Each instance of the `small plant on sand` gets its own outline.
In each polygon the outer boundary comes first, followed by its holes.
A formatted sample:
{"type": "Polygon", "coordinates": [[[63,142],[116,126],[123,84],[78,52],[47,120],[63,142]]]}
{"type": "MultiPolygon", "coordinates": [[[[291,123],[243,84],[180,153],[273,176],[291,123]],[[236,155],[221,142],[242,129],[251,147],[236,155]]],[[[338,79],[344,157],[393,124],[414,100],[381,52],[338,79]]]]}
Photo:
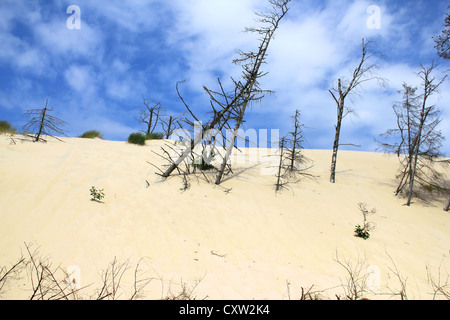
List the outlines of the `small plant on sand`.
{"type": "Polygon", "coordinates": [[[373,224],[369,222],[367,222],[367,217],[369,214],[373,214],[377,211],[374,207],[370,212],[366,207],[366,203],[358,203],[358,206],[361,211],[363,215],[363,226],[359,225],[359,224],[355,226],[355,233],[357,237],[361,237],[365,240],[369,238],[370,237],[370,233],[369,233],[373,228],[373,224]]]}
{"type": "Polygon", "coordinates": [[[355,228],[355,232],[357,236],[363,238],[365,240],[369,238],[370,236],[369,229],[364,227],[359,226],[361,225],[356,225],[355,228]]]}
{"type": "Polygon", "coordinates": [[[86,138],[91,139],[98,138],[103,139],[103,137],[101,133],[99,131],[95,130],[90,130],[85,132],[79,137],[82,138],[86,138]]]}
{"type": "Polygon", "coordinates": [[[97,190],[93,185],[90,190],[91,198],[92,196],[91,201],[103,202],[101,201],[104,197],[103,189],[99,190],[97,190]]]}
{"type": "Polygon", "coordinates": [[[144,134],[137,132],[139,133],[133,133],[129,135],[128,139],[128,143],[140,145],[145,145],[146,137],[144,134]]]}

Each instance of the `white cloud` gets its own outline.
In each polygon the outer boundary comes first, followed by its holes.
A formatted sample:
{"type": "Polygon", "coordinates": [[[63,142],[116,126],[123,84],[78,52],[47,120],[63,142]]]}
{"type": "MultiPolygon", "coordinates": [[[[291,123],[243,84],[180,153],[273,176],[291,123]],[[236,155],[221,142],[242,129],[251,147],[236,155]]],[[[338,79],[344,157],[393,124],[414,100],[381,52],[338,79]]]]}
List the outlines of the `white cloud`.
{"type": "Polygon", "coordinates": [[[65,80],[72,89],[79,93],[87,94],[91,94],[95,92],[97,87],[96,76],[92,69],[88,66],[71,65],[64,73],[65,80]]]}
{"type": "Polygon", "coordinates": [[[86,57],[94,61],[101,53],[103,45],[103,37],[98,27],[92,28],[87,22],[83,21],[81,29],[76,29],[70,30],[66,27],[65,20],[61,19],[56,19],[49,22],[37,24],[33,29],[34,30],[36,39],[40,39],[40,43],[45,53],[54,56],[62,56],[68,58],[69,56],[78,58],[82,57],[86,57]]]}
{"type": "MultiPolygon", "coordinates": [[[[236,78],[240,77],[240,69],[232,64],[232,60],[238,57],[236,50],[240,49],[244,50],[248,48],[249,44],[254,44],[254,35],[243,32],[246,27],[253,26],[254,12],[257,1],[253,0],[238,1],[216,0],[218,1],[196,0],[194,1],[179,1],[171,2],[171,7],[175,14],[173,27],[168,32],[168,43],[181,49],[189,67],[187,83],[192,89],[201,91],[203,86],[216,86],[216,78],[218,74],[222,73],[222,79],[225,83],[232,76],[236,78]]],[[[252,45],[250,49],[256,49],[252,45]]]]}
{"type": "Polygon", "coordinates": [[[119,73],[121,74],[126,72],[129,71],[130,67],[130,64],[126,62],[125,62],[120,59],[116,57],[113,62],[111,66],[111,67],[114,71],[119,73]]]}
{"type": "Polygon", "coordinates": [[[276,37],[269,48],[268,65],[262,67],[269,70],[268,81],[277,86],[274,90],[287,87],[295,92],[295,87],[299,88],[312,87],[319,85],[323,80],[327,73],[340,63],[342,56],[337,52],[335,44],[330,39],[328,31],[321,21],[313,18],[298,22],[288,22],[282,25],[276,37]]]}
{"type": "Polygon", "coordinates": [[[108,1],[78,1],[82,12],[82,16],[89,16],[94,17],[100,20],[105,20],[120,28],[132,32],[139,32],[150,31],[158,26],[159,15],[162,9],[158,0],[130,0],[126,1],[114,0],[108,1]]]}
{"type": "Polygon", "coordinates": [[[27,42],[10,34],[0,33],[0,41],[2,44],[2,50],[0,50],[0,61],[6,65],[11,65],[17,69],[27,71],[33,74],[38,75],[42,74],[46,67],[48,62],[47,57],[39,50],[30,46],[27,42]]]}

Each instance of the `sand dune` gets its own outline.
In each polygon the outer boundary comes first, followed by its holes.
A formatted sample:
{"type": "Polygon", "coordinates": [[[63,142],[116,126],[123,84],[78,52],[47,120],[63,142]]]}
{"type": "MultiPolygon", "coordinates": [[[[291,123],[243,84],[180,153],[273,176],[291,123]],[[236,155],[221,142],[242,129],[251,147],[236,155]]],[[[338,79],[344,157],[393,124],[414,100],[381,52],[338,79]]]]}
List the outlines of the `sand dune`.
{"type": "MultiPolygon", "coordinates": [[[[409,299],[431,299],[433,291],[427,279],[427,266],[438,275],[438,266],[445,279],[450,272],[450,213],[442,211],[446,199],[437,197],[426,201],[415,199],[411,207],[403,206],[405,200],[393,195],[398,162],[395,157],[375,153],[340,151],[335,185],[328,182],[331,152],[327,150],[304,150],[305,154],[315,162],[311,172],[317,179],[306,179],[279,193],[274,193],[275,176],[261,174],[264,163],[236,164],[234,174],[219,187],[206,183],[201,176],[190,179],[191,187],[182,193],[182,179],[178,175],[162,181],[148,161],[160,166],[164,161],[152,152],[160,149],[164,141],[150,141],[143,147],[113,141],[67,138],[62,142],[10,144],[9,137],[0,136],[0,266],[12,264],[24,251],[24,243],[32,243],[55,264],[64,268],[75,265],[81,272],[82,285],[93,284],[85,289],[87,295],[98,286],[101,272],[115,258],[121,261],[129,260],[131,265],[144,258],[148,274],[157,279],[148,287],[146,298],[157,299],[165,295],[171,286],[184,282],[190,284],[201,279],[194,291],[197,298],[220,299],[298,299],[302,288],[313,287],[329,298],[344,293],[341,283],[346,283],[347,272],[335,259],[354,265],[364,260],[364,271],[376,270],[369,278],[376,285],[364,295],[373,299],[399,298],[388,294],[401,289],[394,271],[395,266],[406,280],[409,299]],[[376,213],[368,217],[376,226],[368,240],[354,237],[354,225],[362,223],[362,215],[357,206],[358,202],[365,202],[369,208],[376,208],[376,213]],[[103,203],[91,202],[89,190],[92,186],[103,189],[106,196],[103,203]]],[[[2,299],[24,298],[30,295],[20,283],[9,286],[2,299]]],[[[124,277],[124,297],[129,290],[124,277]]]]}

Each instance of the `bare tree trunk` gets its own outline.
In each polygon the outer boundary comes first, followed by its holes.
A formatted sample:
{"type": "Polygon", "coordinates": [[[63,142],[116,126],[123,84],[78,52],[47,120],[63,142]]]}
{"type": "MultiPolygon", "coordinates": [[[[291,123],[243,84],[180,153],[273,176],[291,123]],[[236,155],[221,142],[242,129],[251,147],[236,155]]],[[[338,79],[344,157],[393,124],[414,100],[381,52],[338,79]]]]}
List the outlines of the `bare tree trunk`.
{"type": "Polygon", "coordinates": [[[423,125],[425,118],[423,118],[423,111],[421,115],[421,120],[418,133],[417,139],[415,142],[415,146],[413,156],[414,157],[410,164],[409,182],[409,186],[408,197],[406,205],[410,207],[412,197],[414,184],[416,173],[420,143],[423,125]]]}
{"type": "MultiPolygon", "coordinates": [[[[149,117],[149,121],[148,121],[146,134],[148,135],[153,132],[152,131],[153,115],[153,109],[150,113],[149,117]]],[[[155,125],[156,127],[156,124],[155,125]]]]}
{"type": "Polygon", "coordinates": [[[279,163],[277,176],[276,191],[279,191],[283,186],[283,184],[281,180],[282,178],[282,173],[281,173],[283,166],[284,159],[283,158],[284,154],[285,140],[283,137],[280,141],[280,159],[279,163]]]}
{"type": "Polygon", "coordinates": [[[170,116],[169,118],[168,125],[166,133],[166,139],[169,139],[170,135],[172,131],[171,129],[172,129],[173,116],[170,116]]]}
{"type": "Polygon", "coordinates": [[[449,211],[450,205],[450,196],[447,203],[447,204],[444,209],[444,211],[449,211]]]}
{"type": "Polygon", "coordinates": [[[374,79],[383,80],[377,77],[366,78],[367,74],[370,74],[371,70],[376,65],[370,65],[366,67],[365,64],[372,55],[367,55],[367,45],[362,38],[362,56],[359,64],[353,73],[351,81],[347,83],[342,83],[340,78],[338,81],[338,89],[332,88],[329,91],[336,103],[337,107],[337,123],[335,127],[335,137],[333,145],[333,150],[331,167],[330,182],[335,183],[337,156],[338,150],[340,145],[339,141],[342,121],[345,116],[353,111],[347,107],[345,107],[345,100],[348,95],[352,93],[353,90],[360,86],[364,82],[374,79]],[[333,91],[337,92],[339,94],[339,98],[336,97],[333,91]]]}
{"type": "Polygon", "coordinates": [[[400,182],[395,192],[395,195],[398,195],[408,183],[408,177],[409,179],[411,172],[412,160],[412,152],[408,154],[407,162],[402,173],[402,177],[400,180],[400,182]]]}
{"type": "MultiPolygon", "coordinates": [[[[234,147],[234,143],[236,139],[238,132],[239,129],[242,123],[246,108],[249,99],[251,94],[254,81],[253,82],[250,86],[249,91],[242,107],[235,126],[232,137],[227,148],[223,161],[219,170],[216,176],[215,185],[219,185],[223,176],[228,160],[234,147]]],[[[259,63],[258,70],[260,65],[259,63]]]]}
{"type": "Polygon", "coordinates": [[[42,113],[41,122],[40,120],[39,130],[36,136],[35,141],[36,142],[38,142],[42,133],[44,126],[44,122],[47,109],[48,103],[48,99],[46,99],[46,105],[43,110],[42,113]]]}
{"type": "Polygon", "coordinates": [[[293,171],[294,169],[295,158],[296,153],[296,149],[299,142],[298,139],[298,135],[300,127],[299,121],[298,116],[299,118],[299,110],[296,110],[294,118],[294,131],[293,136],[294,138],[292,148],[292,155],[290,165],[290,170],[293,171]]]}
{"type": "Polygon", "coordinates": [[[426,107],[428,97],[436,89],[432,87],[432,81],[429,80],[428,77],[433,68],[433,66],[429,69],[423,69],[424,91],[423,99],[422,104],[417,135],[414,141],[414,149],[413,157],[414,155],[414,160],[411,167],[410,179],[408,199],[406,205],[410,207],[413,190],[416,173],[418,159],[420,147],[422,144],[422,132],[429,113],[433,107],[426,107]]]}
{"type": "Polygon", "coordinates": [[[337,123],[335,127],[335,136],[333,146],[333,152],[332,156],[330,180],[331,183],[335,183],[335,178],[337,158],[338,151],[339,147],[339,143],[341,127],[343,117],[344,107],[344,99],[342,91],[341,82],[340,78],[339,80],[338,78],[338,89],[339,95],[340,97],[338,102],[335,98],[338,107],[337,110],[337,123]]]}

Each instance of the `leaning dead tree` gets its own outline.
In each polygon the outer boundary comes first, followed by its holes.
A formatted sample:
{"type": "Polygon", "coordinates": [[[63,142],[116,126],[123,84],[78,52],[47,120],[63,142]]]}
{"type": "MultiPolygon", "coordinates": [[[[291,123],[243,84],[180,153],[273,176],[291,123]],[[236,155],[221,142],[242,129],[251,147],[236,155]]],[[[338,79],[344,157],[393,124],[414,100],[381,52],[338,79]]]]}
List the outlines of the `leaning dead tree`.
{"type": "MultiPolygon", "coordinates": [[[[333,149],[331,165],[330,183],[335,183],[336,164],[337,162],[338,150],[340,146],[344,145],[340,143],[340,137],[342,121],[346,116],[355,111],[346,106],[346,99],[355,91],[356,91],[361,84],[367,81],[375,79],[381,80],[380,78],[372,76],[372,70],[377,66],[374,64],[368,64],[368,60],[372,58],[374,54],[367,51],[370,42],[366,43],[362,38],[362,52],[361,59],[358,66],[355,69],[350,82],[344,82],[340,77],[338,80],[337,88],[330,89],[329,91],[335,102],[337,107],[337,122],[335,126],[335,136],[333,145],[333,149]]],[[[352,144],[345,144],[350,145],[352,144]]]]}
{"type": "Polygon", "coordinates": [[[41,109],[35,109],[29,110],[25,112],[24,116],[31,117],[30,121],[23,127],[23,131],[29,133],[35,133],[33,138],[34,142],[42,141],[46,142],[47,141],[41,137],[44,135],[52,137],[60,141],[62,141],[53,134],[65,135],[64,131],[59,127],[66,125],[67,123],[60,119],[50,115],[49,113],[54,110],[52,108],[48,108],[48,100],[47,98],[45,107],[41,109]]]}
{"type": "MultiPolygon", "coordinates": [[[[215,183],[219,185],[225,172],[229,166],[228,161],[232,150],[235,146],[235,141],[239,130],[244,122],[244,118],[247,108],[251,103],[261,100],[268,91],[260,89],[258,80],[266,74],[260,71],[261,67],[265,62],[269,45],[278,27],[281,20],[287,13],[289,9],[288,4],[291,0],[268,0],[272,7],[267,13],[257,13],[261,27],[248,29],[246,31],[255,33],[260,36],[260,44],[257,52],[239,52],[240,57],[234,60],[233,62],[242,66],[242,78],[239,82],[233,79],[234,88],[227,92],[223,87],[219,79],[218,81],[220,90],[216,91],[203,87],[209,96],[213,117],[206,123],[201,125],[201,129],[194,133],[194,138],[189,140],[189,144],[185,150],[178,154],[176,160],[169,156],[167,151],[164,151],[166,159],[170,161],[170,166],[160,175],[163,177],[169,177],[174,170],[190,156],[192,156],[192,151],[204,141],[214,149],[215,145],[221,142],[221,133],[224,130],[230,130],[233,134],[228,141],[228,145],[221,166],[216,175],[215,183]]],[[[186,107],[188,112],[193,120],[184,119],[188,125],[192,126],[196,123],[200,123],[199,119],[192,110],[179,93],[177,84],[177,91],[180,98],[186,107]]],[[[204,153],[200,156],[203,157],[204,153]]]]}
{"type": "Polygon", "coordinates": [[[217,174],[215,184],[220,184],[222,178],[230,156],[233,149],[235,140],[238,134],[238,130],[242,126],[246,109],[250,102],[256,101],[262,99],[266,91],[260,89],[258,80],[266,74],[260,71],[260,67],[265,62],[269,45],[278,27],[281,20],[286,14],[288,10],[287,5],[287,1],[270,1],[275,9],[279,9],[279,11],[272,10],[268,13],[258,14],[261,27],[252,29],[247,29],[247,31],[262,35],[262,40],[260,44],[258,52],[240,52],[240,58],[233,62],[242,64],[243,72],[242,76],[245,81],[245,86],[240,82],[235,82],[236,88],[243,93],[240,103],[237,103],[237,116],[232,136],[230,140],[220,168],[217,174]]]}
{"type": "Polygon", "coordinates": [[[440,112],[435,105],[429,105],[429,98],[435,93],[443,82],[445,77],[440,81],[436,81],[432,74],[435,67],[434,63],[429,67],[420,66],[422,70],[417,74],[421,80],[421,93],[417,94],[419,88],[413,88],[405,84],[403,86],[403,101],[394,105],[393,109],[397,119],[397,128],[389,130],[381,136],[388,140],[397,139],[396,141],[379,142],[380,146],[384,151],[396,154],[400,161],[401,165],[401,171],[397,178],[399,178],[399,183],[394,195],[406,192],[407,196],[407,201],[406,205],[410,206],[416,183],[420,186],[441,190],[445,190],[442,181],[442,176],[433,166],[438,162],[449,162],[440,159],[443,155],[440,151],[444,138],[441,132],[438,128],[440,121],[440,112]]]}

